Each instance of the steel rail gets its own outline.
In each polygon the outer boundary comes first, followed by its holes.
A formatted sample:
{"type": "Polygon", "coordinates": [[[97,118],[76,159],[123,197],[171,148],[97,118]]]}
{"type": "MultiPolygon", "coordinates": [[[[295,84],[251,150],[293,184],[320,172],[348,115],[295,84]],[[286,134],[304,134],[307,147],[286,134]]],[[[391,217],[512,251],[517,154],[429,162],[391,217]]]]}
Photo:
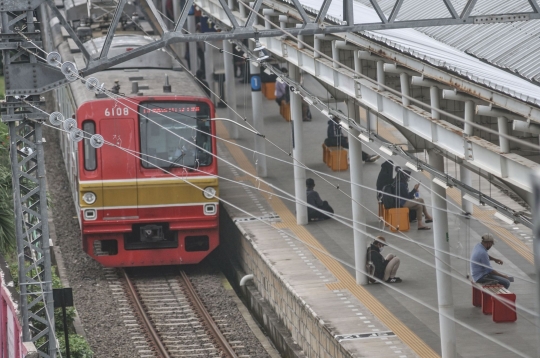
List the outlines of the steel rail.
{"type": "Polygon", "coordinates": [[[166,358],[171,358],[167,350],[163,344],[150,319],[146,313],[144,308],[141,303],[136,290],[134,286],[126,272],[125,269],[120,269],[128,288],[128,293],[130,297],[131,297],[138,315],[142,319],[145,330],[150,334],[150,338],[154,346],[158,348],[159,352],[157,352],[161,357],[166,358]]]}
{"type": "Polygon", "coordinates": [[[188,295],[195,308],[200,314],[201,319],[205,321],[205,326],[209,329],[211,334],[216,338],[216,342],[222,349],[225,354],[229,357],[234,358],[239,358],[236,354],[225,337],[224,337],[219,328],[212,318],[204,305],[200,299],[195,289],[184,271],[180,269],[180,274],[179,281],[187,290],[186,294],[188,295]]]}

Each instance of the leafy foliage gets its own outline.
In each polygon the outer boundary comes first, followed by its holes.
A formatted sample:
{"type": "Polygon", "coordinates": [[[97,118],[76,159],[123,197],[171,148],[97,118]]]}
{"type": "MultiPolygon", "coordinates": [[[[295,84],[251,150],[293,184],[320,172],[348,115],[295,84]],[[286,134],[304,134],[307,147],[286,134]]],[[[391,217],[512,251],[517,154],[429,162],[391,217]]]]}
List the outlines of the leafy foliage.
{"type": "Polygon", "coordinates": [[[14,213],[13,212],[12,177],[9,159],[9,143],[8,128],[6,124],[0,122],[0,253],[6,255],[14,251],[16,246],[14,213]]]}
{"type": "MultiPolygon", "coordinates": [[[[75,334],[69,335],[70,356],[73,358],[91,358],[95,355],[86,341],[83,337],[75,334]]],[[[62,357],[66,357],[66,353],[64,335],[60,335],[62,336],[58,336],[62,357]]]]}

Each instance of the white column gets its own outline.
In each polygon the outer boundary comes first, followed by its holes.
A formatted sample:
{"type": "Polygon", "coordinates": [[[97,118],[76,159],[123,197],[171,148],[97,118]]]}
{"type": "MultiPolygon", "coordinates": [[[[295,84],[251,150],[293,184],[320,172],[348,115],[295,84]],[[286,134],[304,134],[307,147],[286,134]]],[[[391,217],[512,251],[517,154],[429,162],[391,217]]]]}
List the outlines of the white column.
{"type": "MultiPolygon", "coordinates": [[[[214,48],[207,41],[205,44],[205,78],[211,91],[213,92],[215,91],[214,84],[214,48]]],[[[216,104],[216,100],[215,96],[211,93],[210,98],[214,104],[216,104]]]]}
{"type": "MultiPolygon", "coordinates": [[[[446,189],[431,181],[432,199],[433,230],[434,240],[436,272],[438,303],[441,346],[442,358],[452,358],[456,357],[456,349],[455,326],[453,319],[454,313],[452,287],[452,277],[440,270],[448,271],[450,268],[450,255],[440,251],[450,252],[449,239],[446,194],[446,189]]],[[[442,156],[433,150],[429,150],[429,164],[435,169],[444,173],[444,162],[442,156]]]]}
{"type": "MultiPolygon", "coordinates": [[[[236,114],[235,112],[237,107],[236,102],[235,80],[234,71],[233,54],[232,56],[233,49],[232,44],[227,40],[223,40],[223,47],[225,78],[225,99],[228,106],[228,118],[232,120],[236,121],[236,114]]],[[[238,126],[233,123],[229,123],[229,132],[232,139],[237,139],[239,134],[238,131],[238,126]]]]}
{"type": "Polygon", "coordinates": [[[376,132],[377,130],[377,114],[373,111],[369,109],[368,110],[368,116],[367,121],[368,119],[367,127],[370,132],[376,132]]]}
{"type": "MultiPolygon", "coordinates": [[[[296,203],[296,216],[298,225],[304,225],[308,223],[307,207],[300,202],[306,202],[306,188],[305,184],[306,178],[306,172],[300,163],[303,163],[303,129],[302,100],[301,96],[290,92],[290,101],[291,119],[293,123],[293,158],[295,159],[294,164],[294,175],[296,203]]],[[[300,77],[299,68],[289,63],[289,74],[292,80],[298,83],[300,82],[300,77]]]]}
{"type": "Polygon", "coordinates": [[[400,75],[400,84],[402,96],[402,102],[404,106],[406,106],[410,105],[410,100],[403,96],[409,96],[410,98],[410,85],[409,76],[407,73],[403,72],[400,75]]]}
{"type": "MultiPolygon", "coordinates": [[[[474,122],[475,103],[469,100],[464,102],[464,118],[465,122],[464,127],[464,134],[469,136],[473,135],[473,128],[470,123],[474,122]]],[[[460,167],[460,181],[469,186],[472,186],[471,172],[462,165],[460,167]]],[[[462,210],[466,213],[473,214],[473,205],[471,202],[462,199],[462,210]]],[[[465,191],[462,191],[462,198],[465,193],[465,191]]]]}
{"type": "MultiPolygon", "coordinates": [[[[530,176],[533,191],[532,195],[533,201],[533,206],[532,210],[533,216],[533,233],[534,237],[533,244],[534,255],[535,261],[536,277],[540,277],[540,171],[536,170],[530,176]]],[[[537,312],[540,312],[540,284],[536,284],[536,304],[537,312]]],[[[540,315],[537,315],[536,322],[537,342],[540,342],[540,315]]],[[[540,357],[540,345],[538,345],[538,353],[537,357],[540,357]]]]}
{"type": "Polygon", "coordinates": [[[385,78],[384,65],[384,61],[377,61],[377,82],[379,83],[378,90],[380,91],[384,91],[383,85],[385,84],[385,78]]]}
{"type": "MultiPolygon", "coordinates": [[[[250,74],[251,72],[250,80],[252,91],[252,101],[253,125],[259,133],[265,133],[264,128],[264,123],[262,109],[262,96],[261,87],[262,85],[260,75],[260,67],[253,65],[254,61],[250,61],[250,74]]],[[[257,174],[260,177],[267,177],[267,171],[265,151],[265,139],[259,136],[255,136],[255,149],[259,154],[255,154],[257,174]]],[[[249,46],[250,50],[254,50],[255,46],[254,41],[249,41],[249,46]]]]}
{"type": "MultiPolygon", "coordinates": [[[[361,195],[362,191],[361,186],[363,182],[362,171],[363,166],[362,155],[362,143],[358,139],[359,131],[350,128],[349,141],[350,173],[351,187],[352,207],[353,229],[355,266],[356,272],[356,283],[360,285],[367,285],[367,276],[364,274],[366,265],[366,253],[368,242],[368,237],[360,231],[366,231],[365,223],[366,217],[363,209],[360,204],[362,201],[361,195]]],[[[351,98],[347,102],[349,117],[359,123],[360,115],[358,106],[351,98]]]]}
{"type": "MultiPolygon", "coordinates": [[[[194,75],[198,69],[197,46],[196,42],[193,41],[188,43],[189,49],[190,66],[190,70],[194,75]]],[[[192,34],[196,34],[196,23],[194,13],[194,8],[193,6],[188,14],[187,25],[187,30],[192,34]]]]}
{"type": "Polygon", "coordinates": [[[502,153],[509,153],[510,151],[510,146],[509,141],[507,137],[503,137],[502,135],[508,135],[508,121],[506,117],[497,117],[499,134],[503,134],[499,136],[500,149],[502,153]]]}
{"type": "MultiPolygon", "coordinates": [[[[430,89],[430,101],[431,107],[439,109],[440,107],[440,99],[439,88],[435,86],[431,86],[430,89]]],[[[431,114],[432,114],[432,118],[436,119],[440,119],[440,114],[439,112],[432,109],[431,114]]]]}

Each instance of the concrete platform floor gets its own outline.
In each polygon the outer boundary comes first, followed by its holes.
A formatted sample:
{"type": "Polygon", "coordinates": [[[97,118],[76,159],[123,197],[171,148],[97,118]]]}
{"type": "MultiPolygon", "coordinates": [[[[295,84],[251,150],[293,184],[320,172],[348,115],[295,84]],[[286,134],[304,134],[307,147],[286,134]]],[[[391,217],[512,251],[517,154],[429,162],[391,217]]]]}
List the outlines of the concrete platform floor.
{"type": "MultiPolygon", "coordinates": [[[[383,235],[394,248],[386,247],[384,254],[395,253],[402,259],[398,274],[404,282],[389,287],[381,285],[368,285],[365,289],[434,351],[440,354],[439,315],[425,306],[437,307],[435,269],[422,261],[434,265],[433,250],[423,248],[383,229],[376,215],[367,212],[368,234],[373,235],[383,235]],[[418,304],[417,299],[426,305],[418,304]]],[[[489,231],[496,235],[496,243],[489,254],[504,260],[504,265],[495,267],[516,277],[510,288],[517,296],[517,303],[530,310],[536,310],[534,286],[531,282],[536,280],[533,263],[531,230],[519,225],[508,225],[493,217],[494,210],[475,207],[473,218],[467,219],[457,214],[449,214],[449,241],[452,253],[469,258],[471,248],[479,241],[482,234],[489,231]]],[[[517,323],[493,323],[491,316],[483,316],[480,309],[471,306],[471,287],[457,279],[453,279],[452,287],[456,319],[471,327],[473,331],[456,324],[456,341],[458,356],[463,357],[488,357],[536,356],[538,348],[534,318],[520,309],[517,323]],[[512,352],[478,335],[476,330],[522,353],[512,352]]],[[[322,162],[321,144],[326,136],[327,118],[312,107],[313,121],[303,123],[304,153],[304,163],[314,170],[326,173],[336,178],[329,178],[330,184],[308,172],[307,176],[315,179],[316,189],[324,200],[328,200],[338,214],[351,218],[350,185],[337,179],[349,180],[349,171],[333,172],[322,162]],[[337,183],[346,195],[335,189],[337,183]]],[[[333,220],[307,224],[304,229],[332,255],[346,263],[343,267],[354,281],[353,229],[333,220]]],[[[266,154],[291,162],[287,154],[292,151],[291,125],[280,116],[276,101],[263,99],[261,115],[264,119],[265,128],[263,134],[280,149],[266,142],[266,154]]],[[[293,166],[267,158],[268,177],[264,180],[294,195],[293,166]]],[[[248,85],[238,83],[236,92],[239,114],[251,121],[251,92],[248,85]]],[[[377,176],[384,159],[380,158],[376,163],[364,164],[363,179],[365,185],[374,188],[377,176]]],[[[433,245],[433,231],[418,231],[415,224],[411,224],[411,231],[401,234],[417,242],[433,245]]],[[[380,134],[390,140],[404,141],[397,130],[381,120],[378,125],[380,134]]],[[[377,213],[376,192],[365,189],[362,195],[362,203],[370,212],[377,213]]],[[[453,257],[451,263],[454,274],[466,280],[469,271],[467,262],[453,257]]],[[[459,214],[460,192],[450,187],[446,192],[449,199],[448,210],[459,214]]],[[[254,135],[241,129],[236,143],[254,149],[254,135]]],[[[306,76],[305,85],[323,98],[327,97],[326,91],[312,78],[306,76]]],[[[365,321],[368,314],[377,318],[376,312],[358,316],[356,311],[335,315],[365,321]]],[[[227,165],[220,163],[220,174],[238,178],[244,175],[239,171],[230,172],[227,165]]],[[[333,321],[333,325],[343,324],[349,331],[343,333],[360,333],[343,318],[342,322],[333,321]]],[[[413,177],[429,187],[431,180],[421,173],[413,173],[413,177]]],[[[513,208],[517,205],[494,188],[489,188],[501,200],[506,200],[513,208]]],[[[429,190],[421,186],[420,194],[430,206],[431,198],[429,190]]],[[[286,207],[294,216],[295,208],[294,202],[284,201],[286,207]]],[[[219,147],[221,154],[233,160],[222,142],[219,147]]],[[[382,154],[376,146],[369,148],[364,144],[365,152],[382,154]]],[[[217,109],[217,117],[228,117],[228,109],[217,109]]],[[[336,295],[352,295],[346,288],[332,293],[336,295]]],[[[221,185],[221,191],[235,190],[233,184],[221,185]]],[[[253,152],[244,151],[245,156],[254,164],[253,152]]],[[[347,114],[345,105],[332,103],[332,108],[340,108],[347,114]]],[[[452,176],[455,171],[455,165],[451,163],[446,167],[452,176]]],[[[331,317],[336,307],[323,313],[331,317]]],[[[364,356],[373,356],[368,345],[364,356]]],[[[394,161],[404,166],[404,162],[393,156],[394,161]]],[[[273,212],[268,207],[261,216],[273,212]]],[[[417,354],[423,356],[413,347],[408,347],[417,354]]],[[[482,182],[483,190],[487,189],[486,183],[482,182]]],[[[476,186],[482,180],[476,180],[476,186]]]]}

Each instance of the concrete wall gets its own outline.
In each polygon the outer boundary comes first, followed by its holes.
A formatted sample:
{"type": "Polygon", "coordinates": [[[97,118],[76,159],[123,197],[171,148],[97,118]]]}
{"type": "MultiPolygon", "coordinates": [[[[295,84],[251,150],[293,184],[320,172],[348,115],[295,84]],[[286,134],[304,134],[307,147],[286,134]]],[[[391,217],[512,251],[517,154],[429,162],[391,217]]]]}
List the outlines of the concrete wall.
{"type": "MultiPolygon", "coordinates": [[[[242,289],[248,298],[248,306],[260,324],[264,326],[276,347],[284,357],[336,357],[340,358],[352,357],[334,338],[329,329],[305,301],[296,294],[291,286],[282,280],[269,261],[260,254],[255,243],[242,231],[242,223],[233,223],[222,206],[221,231],[221,248],[226,251],[227,255],[236,259],[241,271],[254,275],[253,287],[242,289]],[[264,312],[264,304],[268,306],[274,313],[264,312]],[[280,323],[286,331],[280,328],[280,323]],[[302,352],[297,351],[300,347],[302,352]]],[[[242,273],[237,273],[237,279],[232,281],[238,282],[242,273]]]]}

